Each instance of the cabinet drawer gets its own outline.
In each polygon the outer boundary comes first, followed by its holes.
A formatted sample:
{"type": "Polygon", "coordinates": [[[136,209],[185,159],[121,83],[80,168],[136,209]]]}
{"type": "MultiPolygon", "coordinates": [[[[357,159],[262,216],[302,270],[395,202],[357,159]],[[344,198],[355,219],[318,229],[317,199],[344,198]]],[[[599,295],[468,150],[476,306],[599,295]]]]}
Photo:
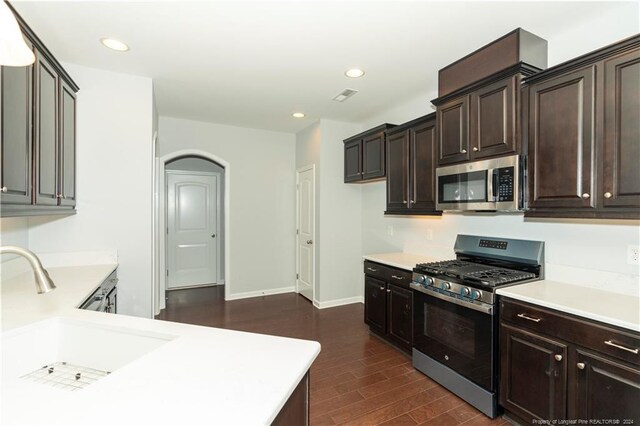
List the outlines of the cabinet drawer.
{"type": "Polygon", "coordinates": [[[406,288],[408,288],[412,278],[412,272],[369,261],[364,261],[364,273],[369,276],[406,288]]]}
{"type": "Polygon", "coordinates": [[[640,334],[589,321],[561,312],[529,304],[503,299],[501,303],[501,319],[521,327],[564,340],[619,359],[640,366],[640,334]]]}

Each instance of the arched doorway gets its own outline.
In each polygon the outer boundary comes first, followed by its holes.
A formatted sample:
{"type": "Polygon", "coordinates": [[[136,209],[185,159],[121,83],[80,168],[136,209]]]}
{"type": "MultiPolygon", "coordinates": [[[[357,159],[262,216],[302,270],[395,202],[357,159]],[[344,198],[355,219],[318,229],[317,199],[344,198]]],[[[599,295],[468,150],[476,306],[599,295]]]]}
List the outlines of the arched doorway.
{"type": "MultiPolygon", "coordinates": [[[[229,294],[230,280],[230,264],[229,260],[230,246],[229,231],[230,163],[209,153],[197,150],[180,150],[158,158],[156,166],[155,199],[156,221],[154,239],[156,243],[154,249],[156,270],[154,276],[154,313],[158,314],[165,304],[165,295],[167,289],[207,285],[224,285],[225,300],[229,294]],[[182,245],[190,247],[182,254],[183,261],[180,265],[180,254],[176,250],[176,239],[168,231],[176,232],[176,187],[183,188],[182,192],[187,198],[194,195],[197,205],[198,195],[208,179],[215,185],[215,190],[211,193],[217,200],[214,212],[216,231],[206,235],[210,239],[208,248],[198,250],[198,241],[181,241],[182,245]],[[210,260],[212,268],[208,271],[203,271],[194,264],[201,257],[216,253],[210,260]],[[206,278],[206,273],[215,274],[214,278],[206,278]],[[198,179],[202,181],[202,185],[197,184],[198,179]],[[190,186],[189,182],[197,182],[190,186]]],[[[186,237],[191,238],[186,231],[186,237]]]]}

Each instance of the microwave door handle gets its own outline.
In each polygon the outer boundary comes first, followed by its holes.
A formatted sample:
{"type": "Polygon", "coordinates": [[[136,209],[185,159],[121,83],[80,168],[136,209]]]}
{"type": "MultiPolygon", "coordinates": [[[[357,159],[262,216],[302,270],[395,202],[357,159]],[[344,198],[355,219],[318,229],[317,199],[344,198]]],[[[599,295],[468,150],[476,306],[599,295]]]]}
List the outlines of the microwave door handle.
{"type": "Polygon", "coordinates": [[[488,176],[488,201],[493,202],[497,202],[498,182],[498,169],[494,169],[487,170],[488,176]]]}

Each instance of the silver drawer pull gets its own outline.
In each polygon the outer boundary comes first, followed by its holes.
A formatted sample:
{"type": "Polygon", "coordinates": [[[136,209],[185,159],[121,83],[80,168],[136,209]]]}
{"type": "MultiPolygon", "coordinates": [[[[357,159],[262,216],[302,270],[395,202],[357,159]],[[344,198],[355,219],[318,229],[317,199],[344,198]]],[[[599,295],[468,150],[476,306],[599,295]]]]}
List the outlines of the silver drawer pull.
{"type": "Polygon", "coordinates": [[[376,272],[379,270],[375,269],[372,269],[374,268],[367,267],[367,271],[368,270],[372,272],[376,272]]]}
{"type": "Polygon", "coordinates": [[[518,316],[517,317],[521,318],[538,323],[539,322],[543,319],[531,317],[525,314],[521,313],[516,315],[518,316]]]}
{"type": "Polygon", "coordinates": [[[392,275],[392,278],[399,280],[401,280],[405,278],[401,276],[400,276],[392,275]]]}
{"type": "Polygon", "coordinates": [[[608,341],[604,341],[604,344],[623,350],[637,355],[639,353],[639,349],[638,348],[634,349],[631,349],[614,343],[610,340],[608,341]]]}
{"type": "Polygon", "coordinates": [[[577,368],[581,370],[585,370],[584,369],[586,365],[583,363],[577,363],[577,368]]]}

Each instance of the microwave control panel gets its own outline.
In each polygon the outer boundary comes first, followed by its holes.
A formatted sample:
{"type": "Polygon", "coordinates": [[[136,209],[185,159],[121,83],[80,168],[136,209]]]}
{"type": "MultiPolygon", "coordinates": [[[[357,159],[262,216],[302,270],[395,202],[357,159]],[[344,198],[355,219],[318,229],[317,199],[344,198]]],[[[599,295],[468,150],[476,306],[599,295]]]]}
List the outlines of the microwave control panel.
{"type": "Polygon", "coordinates": [[[503,168],[496,169],[497,173],[497,191],[494,195],[497,201],[514,201],[514,188],[515,182],[514,171],[514,167],[505,167],[503,168]]]}

